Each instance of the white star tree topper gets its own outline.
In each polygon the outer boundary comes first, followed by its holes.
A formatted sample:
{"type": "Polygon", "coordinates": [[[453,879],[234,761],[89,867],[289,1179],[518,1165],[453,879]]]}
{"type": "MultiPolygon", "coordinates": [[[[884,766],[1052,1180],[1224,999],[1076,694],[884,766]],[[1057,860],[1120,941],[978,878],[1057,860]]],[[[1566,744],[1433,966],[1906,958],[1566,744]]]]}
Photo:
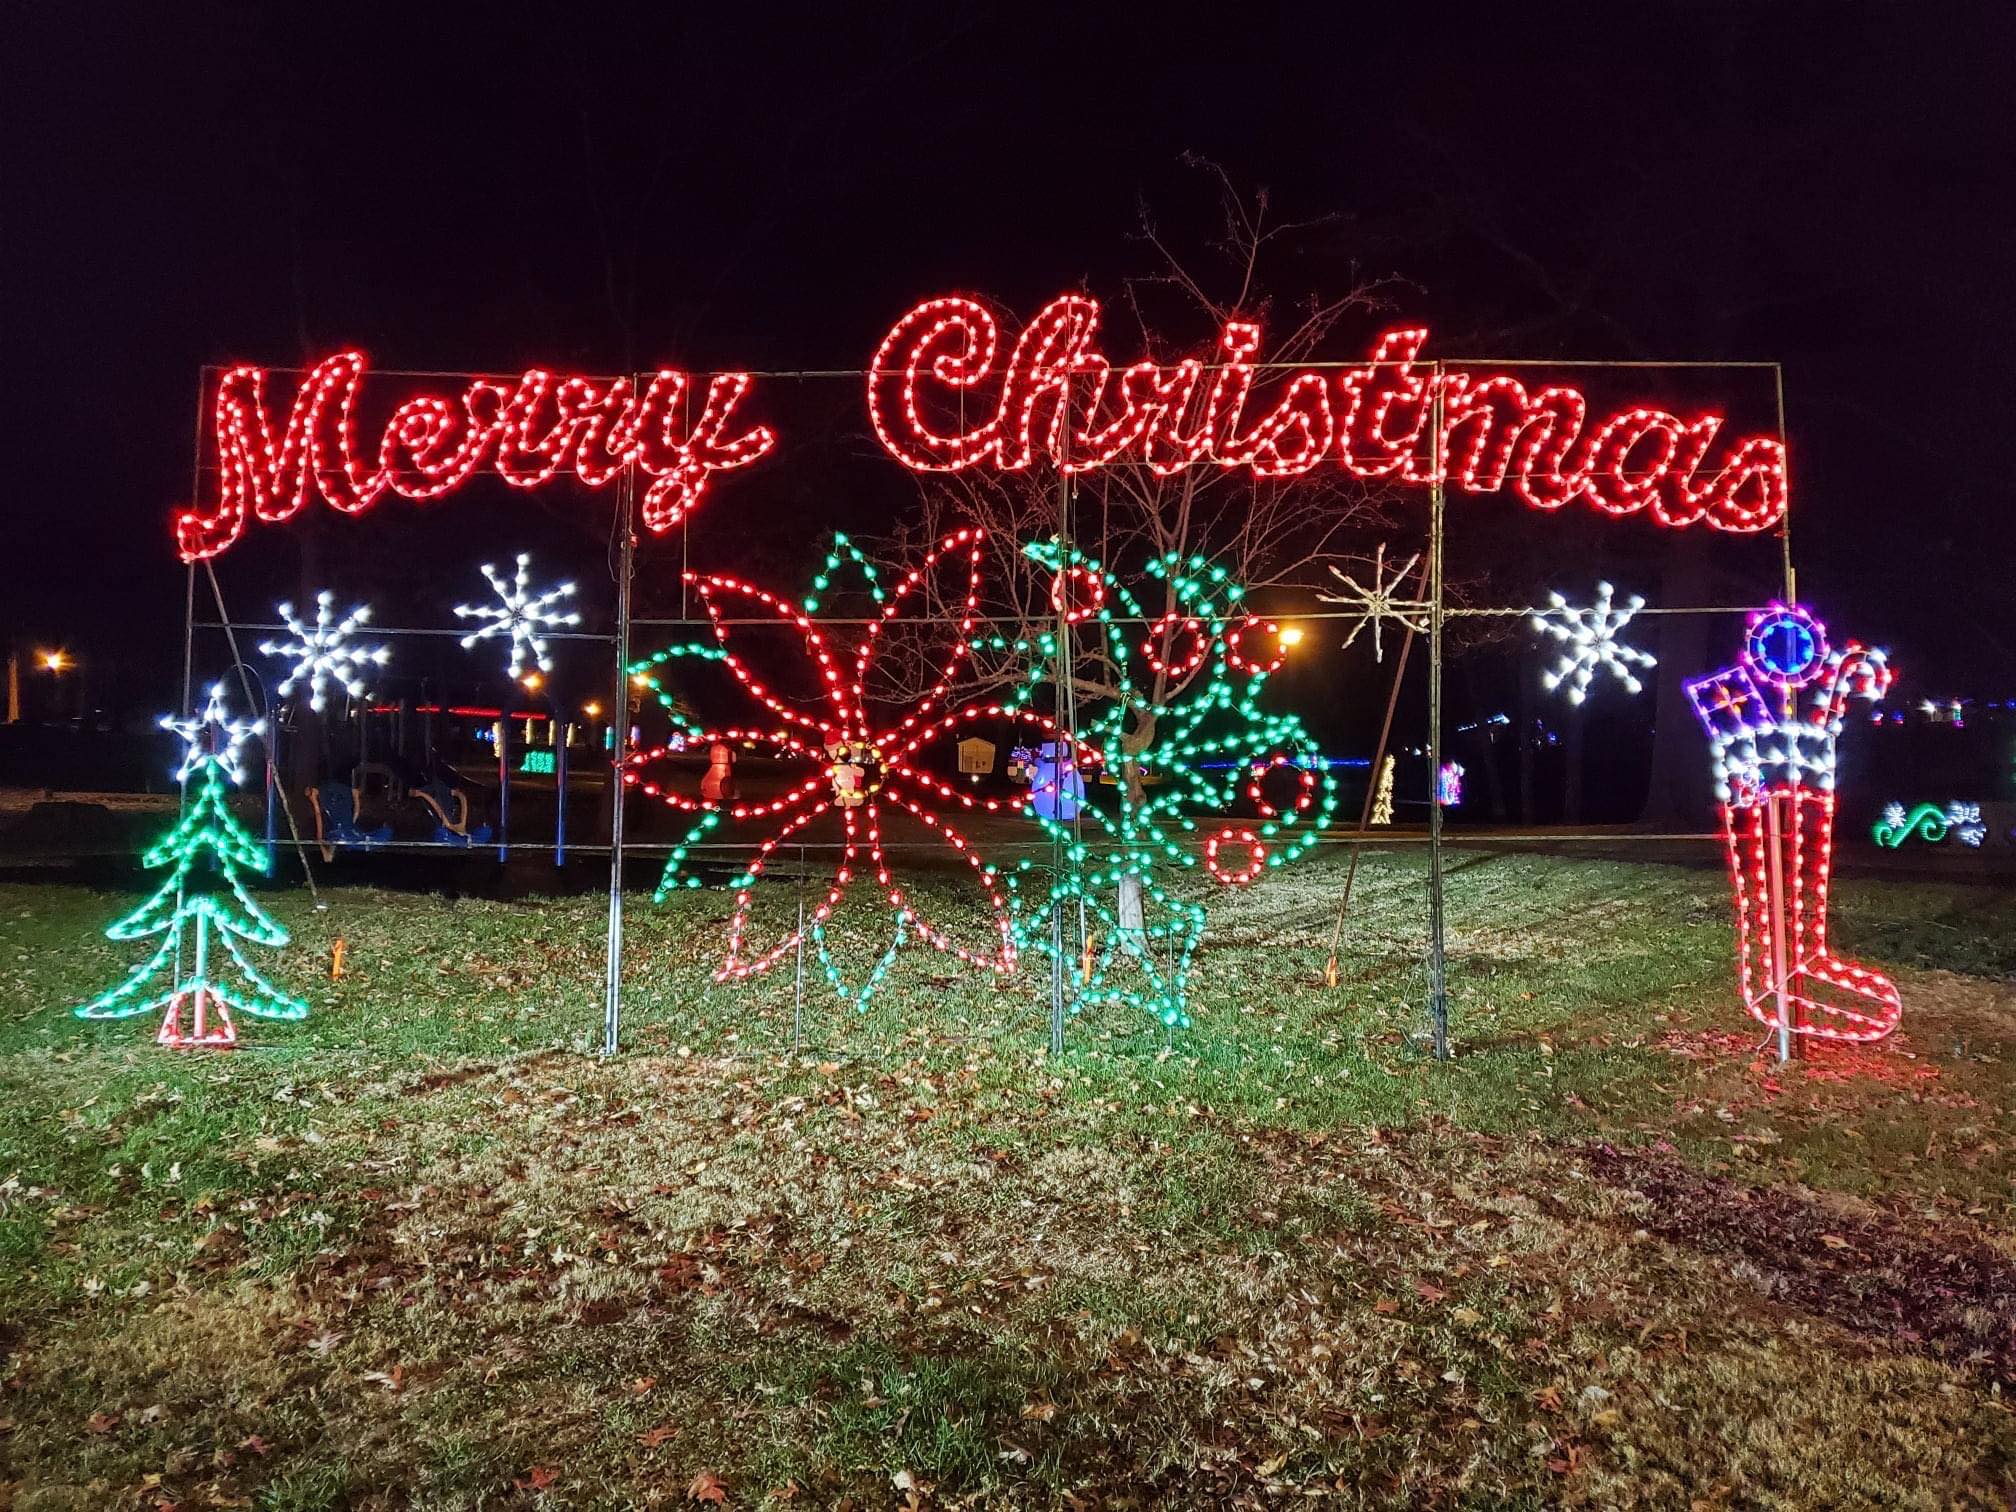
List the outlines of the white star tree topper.
{"type": "Polygon", "coordinates": [[[516,578],[507,582],[490,563],[482,564],[481,570],[500,601],[497,605],[477,607],[457,605],[454,611],[458,618],[475,618],[490,621],[459,641],[464,650],[495,636],[510,635],[509,677],[519,678],[528,652],[540,672],[551,670],[546,641],[538,632],[546,626],[580,624],[580,614],[554,608],[556,601],[573,596],[576,584],[567,581],[536,595],[529,588],[530,554],[521,552],[516,558],[516,578]]]}
{"type": "Polygon", "coordinates": [[[179,719],[165,714],[159,721],[160,727],[176,734],[185,744],[182,761],[175,772],[175,780],[184,783],[207,765],[214,765],[233,785],[244,779],[239,752],[247,739],[265,734],[265,720],[247,721],[227,719],[224,701],[225,684],[219,682],[210,686],[206,705],[196,717],[179,719]]]}
{"type": "Polygon", "coordinates": [[[1561,593],[1549,591],[1550,608],[1532,615],[1531,625],[1564,645],[1553,669],[1543,674],[1543,685],[1551,691],[1566,683],[1569,702],[1579,705],[1586,698],[1589,685],[1598,669],[1607,669],[1634,694],[1642,691],[1643,685],[1630,669],[1635,666],[1649,669],[1657,664],[1654,657],[1617,639],[1619,633],[1646,604],[1641,596],[1631,595],[1621,608],[1615,606],[1613,584],[1599,581],[1595,603],[1587,608],[1571,606],[1561,593]]]}
{"type": "Polygon", "coordinates": [[[262,641],[259,648],[264,655],[291,658],[295,663],[276,691],[283,698],[305,680],[310,690],[310,708],[318,712],[327,706],[326,686],[333,680],[353,697],[362,697],[367,689],[361,672],[368,666],[383,666],[392,654],[387,646],[354,646],[350,639],[370,618],[369,605],[358,605],[332,624],[333,593],[326,590],[317,595],[316,621],[311,627],[297,617],[290,602],[276,606],[294,639],[286,642],[262,641]]]}
{"type": "Polygon", "coordinates": [[[1390,620],[1418,634],[1427,632],[1425,617],[1430,607],[1425,600],[1402,598],[1401,594],[1420,557],[1416,552],[1388,578],[1384,564],[1384,542],[1378,545],[1368,587],[1332,565],[1328,570],[1350,589],[1350,593],[1318,592],[1320,600],[1357,609],[1360,616],[1342,645],[1347,650],[1369,624],[1372,630],[1376,662],[1383,662],[1382,624],[1390,620]]]}

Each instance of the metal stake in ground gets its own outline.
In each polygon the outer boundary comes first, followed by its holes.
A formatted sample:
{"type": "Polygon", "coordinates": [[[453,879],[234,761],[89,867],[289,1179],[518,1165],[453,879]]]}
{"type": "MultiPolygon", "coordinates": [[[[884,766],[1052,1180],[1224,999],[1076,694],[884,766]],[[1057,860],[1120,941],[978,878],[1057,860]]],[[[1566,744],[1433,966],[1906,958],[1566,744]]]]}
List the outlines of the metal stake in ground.
{"type": "Polygon", "coordinates": [[[1429,769],[1431,786],[1429,812],[1429,852],[1430,934],[1428,960],[1430,1012],[1436,1060],[1449,1059],[1447,1010],[1442,841],[1442,806],[1431,787],[1442,765],[1442,673],[1443,669],[1445,489],[1442,482],[1443,420],[1441,368],[1439,363],[1431,416],[1432,482],[1430,494],[1430,603],[1429,769]]]}
{"type": "Polygon", "coordinates": [[[623,941],[624,784],[622,778],[627,755],[630,639],[634,566],[634,469],[620,484],[618,513],[619,547],[617,621],[611,737],[611,849],[605,977],[604,1055],[615,1055],[619,1043],[623,941]]]}

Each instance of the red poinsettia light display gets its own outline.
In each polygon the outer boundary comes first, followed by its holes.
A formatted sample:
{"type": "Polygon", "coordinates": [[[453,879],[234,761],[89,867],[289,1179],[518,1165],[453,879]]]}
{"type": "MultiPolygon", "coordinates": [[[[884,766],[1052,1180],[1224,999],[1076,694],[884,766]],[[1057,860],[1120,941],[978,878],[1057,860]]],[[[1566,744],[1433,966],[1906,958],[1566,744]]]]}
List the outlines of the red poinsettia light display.
{"type": "Polygon", "coordinates": [[[887,954],[865,986],[847,983],[824,949],[825,928],[852,884],[868,869],[893,912],[897,941],[911,934],[967,965],[1004,975],[1015,970],[1017,952],[1008,901],[997,873],[945,811],[1024,811],[1033,795],[997,799],[960,791],[921,766],[925,751],[948,733],[980,720],[1034,726],[1047,740],[1070,740],[1047,718],[1026,709],[979,701],[948,710],[948,697],[967,658],[979,600],[982,530],[967,527],[948,534],[892,588],[882,589],[868,560],[840,536],[815,586],[822,591],[843,564],[858,567],[880,606],[851,650],[838,646],[818,621],[816,593],[794,603],[741,579],[719,574],[686,574],[712,621],[716,646],[675,646],[639,665],[646,668],[682,654],[720,661],[765,713],[759,721],[727,728],[688,723],[681,731],[685,748],[725,743],[763,754],[801,773],[777,796],[758,799],[688,796],[652,775],[673,749],[667,745],[635,753],[623,778],[628,786],[696,819],[671,856],[658,895],[700,883],[689,867],[692,849],[724,822],[768,826],[734,888],[736,900],[718,980],[741,979],[764,972],[794,952],[806,931],[818,946],[829,978],[842,995],[863,1004],[889,962],[887,954]],[[985,945],[964,944],[920,909],[893,870],[883,838],[887,819],[897,812],[915,820],[961,858],[987,899],[989,922],[985,945]],[[958,606],[952,642],[924,691],[892,718],[877,719],[865,688],[888,627],[923,601],[926,581],[943,569],[956,573],[950,597],[958,606]],[[774,853],[828,813],[839,817],[842,833],[835,870],[804,924],[766,945],[749,942],[752,896],[774,853]],[[797,631],[820,691],[809,712],[785,702],[734,645],[736,626],[767,621],[797,631]]]}

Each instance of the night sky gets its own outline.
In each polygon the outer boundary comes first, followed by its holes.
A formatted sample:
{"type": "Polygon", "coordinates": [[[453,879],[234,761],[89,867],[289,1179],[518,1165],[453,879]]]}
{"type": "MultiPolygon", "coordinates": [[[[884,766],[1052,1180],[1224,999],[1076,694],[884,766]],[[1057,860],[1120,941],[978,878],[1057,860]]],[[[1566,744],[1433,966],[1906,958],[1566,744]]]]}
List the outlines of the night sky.
{"type": "MultiPolygon", "coordinates": [[[[1291,273],[1307,289],[1396,275],[1396,314],[1432,324],[1432,354],[1781,359],[1785,367],[1800,587],[1836,624],[1893,648],[1918,691],[2016,697],[2016,614],[2008,584],[2016,293],[2012,293],[2007,9],[1785,5],[1433,8],[1418,25],[1358,7],[1214,7],[1194,24],[1161,6],[850,8],[408,5],[14,7],[4,24],[10,409],[8,632],[174,668],[182,600],[168,517],[188,496],[200,365],[242,359],[288,366],[354,343],[383,368],[859,367],[897,314],[929,293],[982,290],[1022,312],[1081,282],[1110,301],[1144,264],[1139,206],[1192,244],[1211,226],[1211,184],[1182,157],[1202,153],[1289,218],[1337,215],[1291,273]]],[[[747,531],[815,507],[803,479],[772,490],[747,473],[716,484],[747,531]]],[[[1359,355],[1381,323],[1370,317],[1325,356],[1359,355]]],[[[891,518],[915,497],[900,476],[887,487],[891,518]]],[[[786,435],[805,469],[816,438],[786,435]]],[[[865,433],[859,401],[834,422],[865,433]]],[[[1608,525],[1644,545],[1652,525],[1608,525]]]]}

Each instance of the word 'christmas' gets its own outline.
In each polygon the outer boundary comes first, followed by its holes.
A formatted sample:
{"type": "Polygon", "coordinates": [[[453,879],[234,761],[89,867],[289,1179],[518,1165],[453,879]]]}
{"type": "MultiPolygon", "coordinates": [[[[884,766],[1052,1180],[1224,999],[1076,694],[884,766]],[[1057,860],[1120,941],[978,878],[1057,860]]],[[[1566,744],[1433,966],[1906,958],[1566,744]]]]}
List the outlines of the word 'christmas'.
{"type": "Polygon", "coordinates": [[[326,358],[303,377],[277,443],[264,404],[265,370],[251,366],[233,367],[221,379],[212,416],[218,485],[212,510],[185,509],[176,516],[177,545],[185,562],[217,555],[240,537],[250,516],[266,522],[283,522],[305,505],[311,484],[334,509],[359,514],[388,491],[412,500],[435,499],[457,488],[486,464],[508,484],[530,490],[564,472],[597,489],[634,467],[654,480],[641,499],[640,515],[647,529],[664,532],[699,503],[712,473],[746,466],[766,454],[776,442],[770,427],[757,425],[733,434],[736,409],[752,381],[748,373],[718,373],[705,381],[703,398],[683,372],[660,370],[638,387],[629,378],[558,377],[542,369],[527,370],[512,383],[475,377],[454,402],[437,395],[415,396],[398,405],[371,450],[361,445],[354,408],[367,359],[352,350],[326,358]]]}
{"type": "Polygon", "coordinates": [[[1555,509],[1581,498],[1613,516],[1645,511],[1664,525],[1756,531],[1776,523],[1787,505],[1784,445],[1772,435],[1740,439],[1709,463],[1726,419],[1714,413],[1690,418],[1643,406],[1617,411],[1592,426],[1585,395],[1563,385],[1530,389],[1510,376],[1431,367],[1418,361],[1429,332],[1414,326],[1382,335],[1368,363],[1336,372],[1296,371],[1264,397],[1255,394],[1261,329],[1255,322],[1228,321],[1211,361],[1137,362],[1117,372],[1096,345],[1101,306],[1091,297],[1065,294],[1044,306],[1015,341],[1003,364],[996,319],[975,299],[945,296],[917,305],[892,328],[876,353],[867,382],[871,421],[886,451],[915,471],[1025,470],[1040,456],[1070,473],[1131,461],[1167,476],[1207,462],[1273,479],[1304,475],[1332,456],[1359,479],[1446,484],[1480,495],[1509,488],[1533,508],[1555,509]]]}

